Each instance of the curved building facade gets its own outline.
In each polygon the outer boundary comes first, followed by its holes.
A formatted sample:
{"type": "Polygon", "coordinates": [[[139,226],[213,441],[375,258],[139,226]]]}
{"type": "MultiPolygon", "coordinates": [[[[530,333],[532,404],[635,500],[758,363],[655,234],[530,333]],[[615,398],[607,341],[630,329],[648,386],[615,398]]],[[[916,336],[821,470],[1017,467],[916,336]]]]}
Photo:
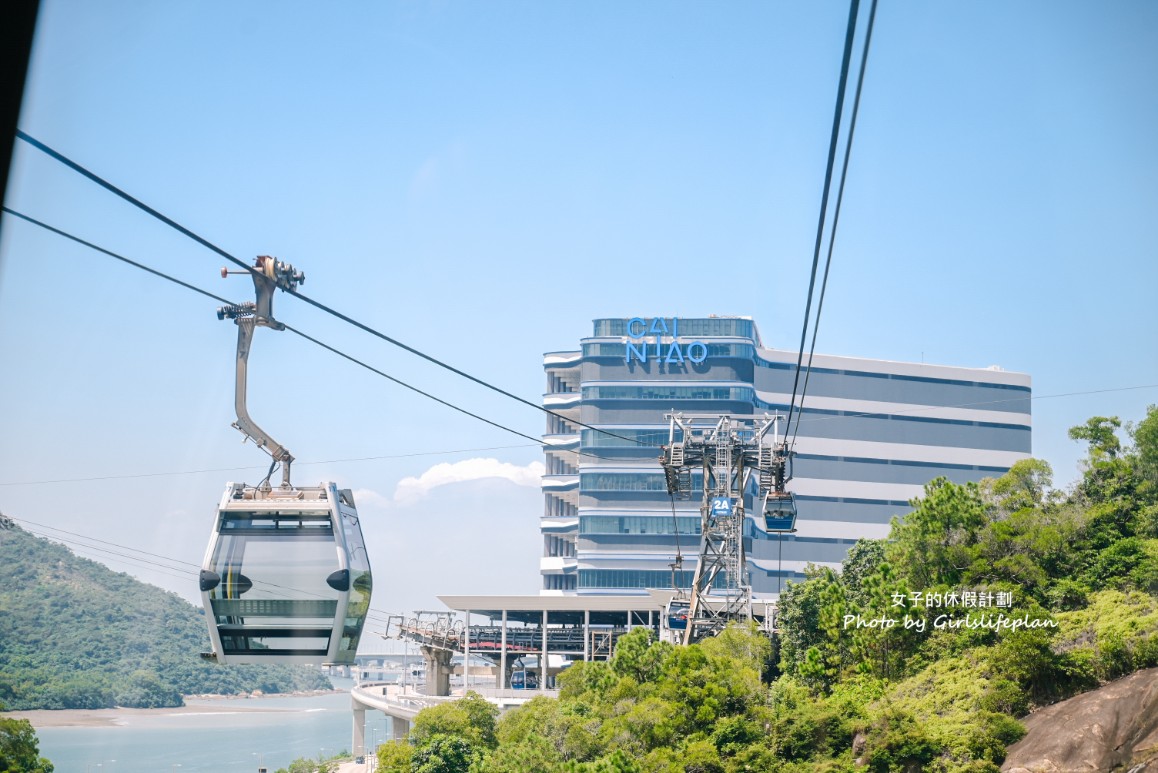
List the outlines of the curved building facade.
{"type": "MultiPolygon", "coordinates": [[[[739,317],[677,318],[635,317],[596,319],[592,336],[580,340],[580,350],[548,353],[543,360],[548,382],[543,404],[560,416],[548,416],[545,450],[542,577],[544,593],[621,594],[691,584],[699,542],[699,502],[671,500],[658,459],[660,445],[668,441],[667,413],[752,415],[788,414],[796,371],[796,352],[763,347],[753,320],[739,317]],[[682,571],[674,576],[671,565],[678,550],[684,557],[682,571]],[[576,422],[604,429],[616,436],[580,428],[576,422]]],[[[958,483],[999,476],[1031,452],[1030,377],[994,367],[979,369],[816,354],[799,420],[790,485],[798,504],[797,533],[782,537],[766,535],[750,518],[744,530],[753,594],[775,596],[785,578],[800,578],[807,563],[837,566],[857,539],[886,537],[892,515],[904,515],[927,481],[942,475],[958,483]]]]}

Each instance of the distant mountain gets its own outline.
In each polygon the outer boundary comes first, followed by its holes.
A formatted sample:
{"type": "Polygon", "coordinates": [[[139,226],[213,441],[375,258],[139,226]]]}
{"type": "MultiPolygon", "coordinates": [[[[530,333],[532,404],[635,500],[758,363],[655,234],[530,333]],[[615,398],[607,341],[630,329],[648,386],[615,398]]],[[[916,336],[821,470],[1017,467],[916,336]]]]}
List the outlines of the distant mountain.
{"type": "Polygon", "coordinates": [[[183,694],[234,694],[258,690],[268,693],[331,688],[328,677],[313,668],[268,665],[220,666],[201,660],[200,653],[211,649],[202,612],[176,595],[75,555],[64,546],[33,536],[0,516],[0,547],[0,701],[8,710],[123,707],[167,707],[183,705],[183,694]]]}

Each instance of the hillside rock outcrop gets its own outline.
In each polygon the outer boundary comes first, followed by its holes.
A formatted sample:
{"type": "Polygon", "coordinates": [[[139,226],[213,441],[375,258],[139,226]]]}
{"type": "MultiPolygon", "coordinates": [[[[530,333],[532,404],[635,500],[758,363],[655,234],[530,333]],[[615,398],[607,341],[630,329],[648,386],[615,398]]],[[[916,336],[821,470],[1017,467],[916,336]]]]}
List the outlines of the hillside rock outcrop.
{"type": "Polygon", "coordinates": [[[1002,773],[1070,773],[1120,770],[1124,773],[1158,773],[1158,667],[1138,672],[1094,690],[1042,709],[1022,720],[1028,731],[1024,739],[1009,747],[1002,773]]]}

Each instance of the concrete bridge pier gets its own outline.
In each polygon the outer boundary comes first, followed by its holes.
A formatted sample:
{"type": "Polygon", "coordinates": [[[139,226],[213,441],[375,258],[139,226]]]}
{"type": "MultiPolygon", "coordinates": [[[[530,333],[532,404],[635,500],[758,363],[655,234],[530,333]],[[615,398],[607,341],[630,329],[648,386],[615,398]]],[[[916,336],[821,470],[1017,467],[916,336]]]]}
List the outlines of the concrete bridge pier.
{"type": "Polygon", "coordinates": [[[352,700],[353,727],[352,734],[352,753],[355,758],[365,756],[365,732],[366,708],[353,699],[352,700]]]}
{"type": "Polygon", "coordinates": [[[501,689],[511,689],[511,680],[515,667],[515,662],[512,660],[507,660],[502,669],[501,676],[501,689]]]}
{"type": "Polygon", "coordinates": [[[424,645],[420,648],[426,664],[426,680],[424,694],[432,696],[450,696],[450,678],[451,668],[450,664],[452,655],[450,651],[424,645]]]}

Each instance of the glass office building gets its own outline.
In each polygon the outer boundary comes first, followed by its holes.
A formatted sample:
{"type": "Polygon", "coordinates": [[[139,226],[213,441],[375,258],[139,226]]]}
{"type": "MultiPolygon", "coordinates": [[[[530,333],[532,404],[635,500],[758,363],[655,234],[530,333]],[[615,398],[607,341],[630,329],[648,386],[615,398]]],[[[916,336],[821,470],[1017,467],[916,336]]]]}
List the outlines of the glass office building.
{"type": "MultiPolygon", "coordinates": [[[[699,500],[672,502],[658,458],[660,445],[668,441],[667,413],[751,416],[789,412],[797,352],[765,348],[751,318],[713,317],[703,318],[610,318],[594,320],[593,336],[580,340],[580,350],[546,353],[547,390],[542,404],[559,415],[549,416],[545,442],[544,511],[541,521],[543,594],[642,594],[646,588],[671,588],[677,546],[685,561],[676,583],[690,585],[699,545],[699,500]],[[616,436],[580,428],[577,422],[609,431],[616,436]]],[[[960,483],[1003,474],[1016,461],[1031,455],[1030,377],[996,368],[966,368],[816,354],[798,429],[789,488],[795,493],[799,513],[795,535],[766,535],[751,517],[745,527],[748,563],[754,595],[775,595],[784,578],[799,578],[808,563],[837,566],[857,539],[886,537],[891,516],[905,514],[925,483],[939,475],[960,483]]]]}

